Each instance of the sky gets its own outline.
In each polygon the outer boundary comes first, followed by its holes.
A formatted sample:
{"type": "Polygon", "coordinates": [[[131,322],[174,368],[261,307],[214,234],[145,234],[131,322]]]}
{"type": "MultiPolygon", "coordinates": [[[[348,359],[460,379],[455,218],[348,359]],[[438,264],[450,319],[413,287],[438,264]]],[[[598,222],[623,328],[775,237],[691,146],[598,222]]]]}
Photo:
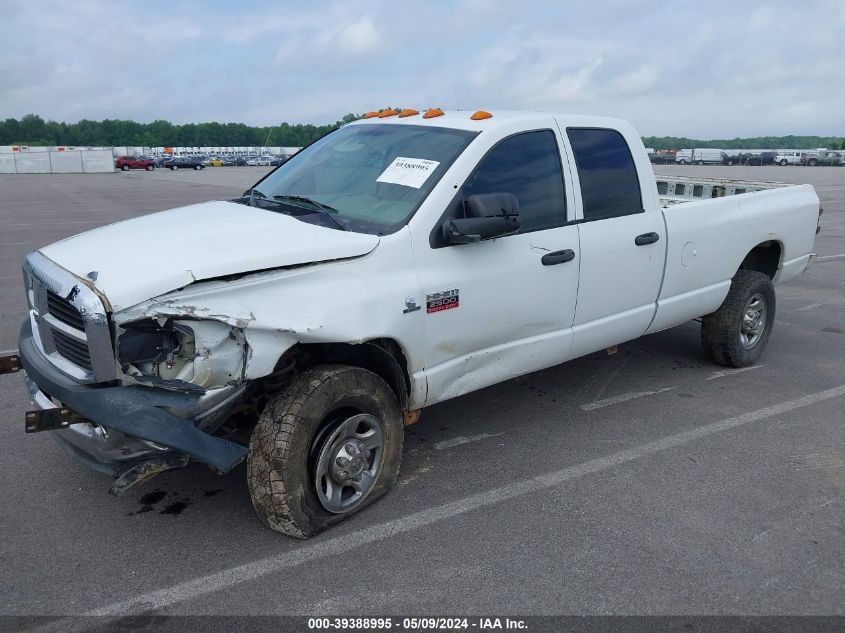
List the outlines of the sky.
{"type": "Polygon", "coordinates": [[[610,0],[533,2],[525,0],[402,1],[365,0],[288,2],[197,0],[168,1],[0,0],[0,18],[4,34],[0,66],[0,119],[34,113],[53,120],[120,118],[146,122],[161,118],[177,123],[216,121],[261,125],[334,122],[348,112],[360,113],[388,106],[455,109],[520,109],[614,116],[630,120],[643,135],[669,135],[708,139],[791,134],[845,135],[845,3],[841,0],[736,1],[610,0]]]}

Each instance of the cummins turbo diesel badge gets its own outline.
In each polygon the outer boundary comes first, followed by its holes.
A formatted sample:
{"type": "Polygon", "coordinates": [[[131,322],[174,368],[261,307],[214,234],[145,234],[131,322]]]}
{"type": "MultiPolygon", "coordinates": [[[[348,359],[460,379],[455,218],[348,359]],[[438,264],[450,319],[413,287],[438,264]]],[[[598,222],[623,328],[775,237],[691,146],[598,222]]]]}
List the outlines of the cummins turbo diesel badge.
{"type": "Polygon", "coordinates": [[[427,313],[432,313],[459,307],[459,289],[451,289],[449,290],[426,294],[426,301],[427,313]]]}

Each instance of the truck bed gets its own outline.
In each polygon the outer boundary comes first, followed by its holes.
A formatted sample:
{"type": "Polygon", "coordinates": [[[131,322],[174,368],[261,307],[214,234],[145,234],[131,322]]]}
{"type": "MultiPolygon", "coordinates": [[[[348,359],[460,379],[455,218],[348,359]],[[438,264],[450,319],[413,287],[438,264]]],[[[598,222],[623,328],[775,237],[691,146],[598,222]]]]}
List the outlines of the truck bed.
{"type": "Polygon", "coordinates": [[[712,198],[717,198],[791,186],[790,184],[778,182],[698,177],[675,175],[655,175],[656,184],[661,207],[666,208],[677,204],[712,198]]]}

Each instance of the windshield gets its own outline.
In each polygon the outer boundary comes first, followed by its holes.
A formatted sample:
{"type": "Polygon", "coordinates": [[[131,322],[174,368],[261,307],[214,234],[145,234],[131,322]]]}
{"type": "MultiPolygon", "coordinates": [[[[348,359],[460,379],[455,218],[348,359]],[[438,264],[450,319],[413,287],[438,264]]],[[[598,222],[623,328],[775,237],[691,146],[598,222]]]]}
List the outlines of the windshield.
{"type": "Polygon", "coordinates": [[[374,234],[388,234],[404,226],[451,164],[478,133],[467,131],[424,126],[385,124],[368,124],[342,127],[305,148],[257,184],[254,189],[258,196],[286,203],[313,204],[332,211],[334,220],[348,230],[374,234]]]}

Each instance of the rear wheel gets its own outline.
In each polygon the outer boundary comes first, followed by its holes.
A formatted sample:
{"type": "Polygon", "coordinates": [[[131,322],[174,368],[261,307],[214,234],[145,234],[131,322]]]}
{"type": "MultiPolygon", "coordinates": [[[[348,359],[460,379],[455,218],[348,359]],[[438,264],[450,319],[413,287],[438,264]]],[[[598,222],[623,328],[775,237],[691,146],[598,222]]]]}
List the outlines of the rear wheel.
{"type": "Polygon", "coordinates": [[[172,167],[171,165],[171,170],[175,171],[179,169],[178,165],[173,165],[172,167]]]}
{"type": "Polygon", "coordinates": [[[785,159],[783,159],[780,161],[780,165],[782,166],[786,166],[788,163],[789,162],[785,159]]]}
{"type": "Polygon", "coordinates": [[[736,367],[749,366],[758,360],[766,345],[774,324],[776,305],[774,287],[770,278],[766,275],[757,271],[739,270],[733,279],[729,293],[717,311],[702,318],[701,334],[703,348],[716,363],[736,367]]]}
{"type": "Polygon", "coordinates": [[[808,165],[811,166],[816,166],[818,165],[818,161],[814,159],[812,159],[808,161],[808,165]]]}
{"type": "Polygon", "coordinates": [[[203,166],[198,164],[194,166],[194,169],[197,170],[203,169],[203,166]]]}
{"type": "Polygon", "coordinates": [[[392,489],[398,475],[402,455],[403,429],[400,407],[392,390],[379,376],[365,369],[340,365],[324,365],[304,372],[293,379],[286,389],[267,404],[251,437],[247,466],[248,485],[254,508],[264,524],[272,529],[297,538],[307,538],[359,511],[392,489]]]}

